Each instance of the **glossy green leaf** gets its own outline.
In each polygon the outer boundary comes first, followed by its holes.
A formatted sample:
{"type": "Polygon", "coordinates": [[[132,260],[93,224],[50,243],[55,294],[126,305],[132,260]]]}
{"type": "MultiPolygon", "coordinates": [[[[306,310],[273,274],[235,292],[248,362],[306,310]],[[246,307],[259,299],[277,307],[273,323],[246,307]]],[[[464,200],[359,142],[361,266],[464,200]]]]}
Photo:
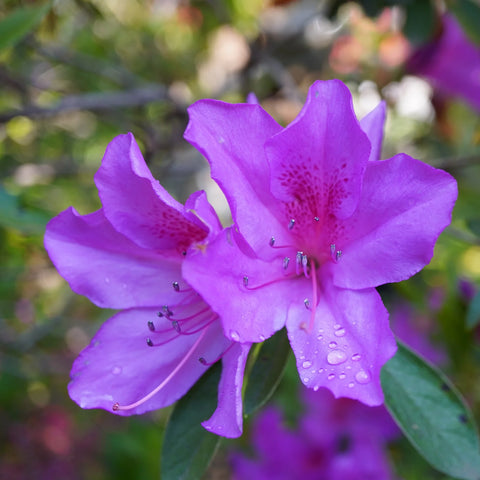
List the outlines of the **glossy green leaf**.
{"type": "Polygon", "coordinates": [[[214,366],[209,369],[184,397],[177,402],[168,423],[163,441],[161,460],[161,480],[192,480],[201,478],[203,474],[208,467],[220,443],[221,437],[210,433],[201,426],[201,422],[209,418],[215,409],[217,402],[217,391],[221,370],[221,362],[217,362],[214,366]]]}
{"type": "Polygon", "coordinates": [[[466,324],[467,328],[472,329],[477,326],[480,322],[480,291],[475,296],[470,303],[467,311],[466,320],[466,324]]]}
{"type": "Polygon", "coordinates": [[[274,392],[278,385],[282,377],[287,361],[290,350],[290,345],[285,330],[283,329],[263,343],[249,376],[244,398],[244,411],[245,415],[249,415],[265,404],[274,392]]]}
{"type": "Polygon", "coordinates": [[[480,480],[480,445],[477,430],[471,413],[459,393],[448,379],[437,369],[399,342],[397,354],[382,368],[381,379],[387,408],[408,439],[417,450],[432,466],[440,471],[459,479],[472,480],[480,480]]]}
{"type": "Polygon", "coordinates": [[[39,24],[50,8],[50,1],[44,5],[18,8],[0,21],[0,50],[13,45],[19,41],[39,24]]]}

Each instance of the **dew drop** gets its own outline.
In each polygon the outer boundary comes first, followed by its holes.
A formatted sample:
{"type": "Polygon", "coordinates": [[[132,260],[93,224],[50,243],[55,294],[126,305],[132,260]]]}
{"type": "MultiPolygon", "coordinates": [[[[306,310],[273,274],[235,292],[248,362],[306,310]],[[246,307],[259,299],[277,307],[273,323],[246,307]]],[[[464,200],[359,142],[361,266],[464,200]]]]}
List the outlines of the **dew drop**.
{"type": "Polygon", "coordinates": [[[317,337],[318,340],[322,340],[323,339],[323,335],[319,334],[317,337]]]}
{"type": "Polygon", "coordinates": [[[332,349],[336,347],[337,347],[337,343],[334,341],[333,341],[329,343],[329,348],[333,348],[332,349]]]}
{"type": "Polygon", "coordinates": [[[262,343],[265,339],[266,338],[262,335],[261,336],[260,334],[259,339],[262,343]]]}
{"type": "Polygon", "coordinates": [[[361,384],[366,384],[370,382],[370,375],[368,372],[361,370],[355,375],[355,377],[356,381],[361,384]]]}
{"type": "Polygon", "coordinates": [[[304,361],[302,365],[303,368],[306,369],[310,368],[312,366],[312,362],[308,361],[304,361]]]}
{"type": "Polygon", "coordinates": [[[337,330],[341,328],[341,325],[339,324],[335,324],[334,327],[335,330],[337,330]]]}
{"type": "Polygon", "coordinates": [[[327,379],[329,380],[333,380],[335,378],[335,374],[332,373],[328,375],[327,379]]]}
{"type": "Polygon", "coordinates": [[[357,353],[355,354],[353,354],[351,358],[354,361],[359,361],[361,359],[361,355],[357,353]]]}
{"type": "Polygon", "coordinates": [[[304,383],[308,383],[309,382],[309,378],[308,377],[304,377],[303,380],[304,383]]]}
{"type": "Polygon", "coordinates": [[[350,382],[348,385],[349,388],[353,388],[355,386],[354,382],[350,382]]]}
{"type": "Polygon", "coordinates": [[[346,378],[346,374],[345,373],[341,373],[339,376],[339,380],[340,379],[342,380],[346,378]]]}
{"type": "Polygon", "coordinates": [[[346,361],[347,357],[346,353],[342,350],[336,349],[328,353],[327,358],[328,363],[332,365],[338,365],[343,363],[346,361]]]}
{"type": "Polygon", "coordinates": [[[122,368],[118,366],[116,366],[112,368],[112,374],[117,375],[118,375],[122,372],[122,368]]]}
{"type": "Polygon", "coordinates": [[[239,341],[240,338],[238,332],[237,332],[233,330],[230,331],[230,336],[232,340],[237,341],[239,341]]]}
{"type": "Polygon", "coordinates": [[[339,328],[341,329],[336,330],[334,333],[335,336],[339,337],[343,337],[345,334],[345,329],[343,328],[339,328]]]}
{"type": "Polygon", "coordinates": [[[317,386],[313,387],[313,389],[315,392],[318,391],[319,387],[319,385],[315,385],[317,386]]]}
{"type": "Polygon", "coordinates": [[[324,368],[320,368],[318,371],[318,373],[323,373],[324,372],[324,368]]]}

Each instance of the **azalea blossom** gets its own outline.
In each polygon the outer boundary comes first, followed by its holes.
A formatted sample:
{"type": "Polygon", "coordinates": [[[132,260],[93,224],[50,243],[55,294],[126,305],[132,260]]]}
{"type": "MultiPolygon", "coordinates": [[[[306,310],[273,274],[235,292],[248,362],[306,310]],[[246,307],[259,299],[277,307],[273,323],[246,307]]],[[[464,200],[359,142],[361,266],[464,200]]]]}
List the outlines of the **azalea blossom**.
{"type": "Polygon", "coordinates": [[[335,400],[332,394],[324,389],[317,392],[304,388],[302,391],[305,408],[299,419],[298,427],[290,429],[285,427],[281,411],[273,406],[268,407],[253,421],[252,436],[255,458],[250,458],[236,451],[231,457],[234,480],[292,479],[313,480],[321,478],[332,480],[387,480],[395,478],[386,453],[387,442],[399,436],[399,431],[391,418],[383,407],[368,407],[355,400],[347,399],[335,400]]]}
{"type": "Polygon", "coordinates": [[[218,316],[182,277],[182,265],[186,258],[197,255],[222,228],[203,191],[194,193],[183,206],[171,197],[152,176],[132,135],[117,136],[109,145],[95,179],[102,205],[102,209],[87,215],[80,215],[71,207],[48,223],[45,238],[45,246],[55,266],[75,292],[86,296],[98,306],[122,310],[106,322],[73,364],[69,389],[70,397],[83,408],[102,408],[120,415],[139,414],[170,405],[184,395],[206,370],[221,357],[224,366],[219,386],[219,403],[214,415],[203,424],[207,429],[227,437],[240,436],[242,429],[242,413],[241,392],[244,366],[250,345],[237,343],[225,337],[218,316]]]}
{"type": "Polygon", "coordinates": [[[222,318],[225,333],[236,342],[260,342],[286,326],[302,383],[311,388],[327,387],[337,396],[358,399],[371,406],[384,402],[380,381],[380,369],[396,350],[396,343],[388,323],[388,314],[375,287],[386,283],[404,280],[421,270],[431,259],[437,237],[449,223],[457,192],[456,182],[450,175],[403,154],[379,162],[385,107],[382,103],[360,123],[354,114],[350,92],[340,81],[315,82],[310,89],[304,108],[291,124],[282,129],[259,105],[229,104],[213,100],[201,100],[189,108],[190,120],[184,137],[201,151],[210,162],[212,175],[223,190],[232,210],[233,226],[219,234],[200,254],[186,259],[183,270],[185,278],[222,318]]]}
{"type": "Polygon", "coordinates": [[[479,112],[480,108],[480,47],[470,40],[464,32],[458,22],[452,14],[447,13],[442,16],[442,29],[440,35],[429,43],[421,47],[413,54],[406,67],[413,73],[426,78],[442,94],[450,95],[463,99],[479,112]]]}

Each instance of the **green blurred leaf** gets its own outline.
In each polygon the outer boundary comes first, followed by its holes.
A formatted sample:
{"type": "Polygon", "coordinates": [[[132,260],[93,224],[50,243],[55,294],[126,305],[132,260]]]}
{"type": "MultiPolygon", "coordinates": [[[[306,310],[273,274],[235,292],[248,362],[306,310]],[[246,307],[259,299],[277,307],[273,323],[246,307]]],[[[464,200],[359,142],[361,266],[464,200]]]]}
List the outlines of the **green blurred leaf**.
{"type": "Polygon", "coordinates": [[[480,447],[478,435],[472,415],[462,398],[451,382],[437,369],[415,354],[399,341],[397,354],[382,368],[381,377],[386,406],[408,439],[421,455],[435,468],[456,478],[468,480],[480,480],[480,447]]]}
{"type": "Polygon", "coordinates": [[[447,4],[449,8],[459,21],[468,37],[473,41],[480,44],[480,6],[471,0],[450,0],[447,4]]]}
{"type": "Polygon", "coordinates": [[[249,375],[244,398],[244,411],[245,415],[249,415],[265,404],[274,392],[278,385],[282,377],[288,358],[290,350],[290,345],[284,328],[273,336],[263,343],[253,367],[249,375]]]}
{"type": "Polygon", "coordinates": [[[24,7],[18,8],[12,13],[7,16],[0,21],[0,50],[13,45],[19,41],[36,27],[47,13],[51,6],[50,2],[43,5],[31,7],[24,7]]]}
{"type": "Polygon", "coordinates": [[[433,4],[430,0],[419,0],[407,4],[405,7],[406,18],[403,30],[408,39],[415,45],[419,45],[427,42],[433,35],[436,22],[436,13],[433,4]]]}
{"type": "Polygon", "coordinates": [[[48,220],[46,216],[38,212],[25,211],[20,208],[18,204],[18,198],[9,194],[0,186],[0,226],[11,228],[26,234],[38,233],[42,233],[48,220]]]}
{"type": "Polygon", "coordinates": [[[221,370],[221,362],[217,362],[214,366],[209,369],[184,397],[177,402],[168,423],[163,441],[163,447],[161,457],[161,480],[193,480],[201,478],[203,474],[208,467],[220,443],[221,437],[210,433],[201,426],[201,422],[207,419],[214,411],[217,400],[217,391],[221,370]]]}
{"type": "Polygon", "coordinates": [[[480,291],[475,296],[470,303],[467,311],[466,320],[466,325],[468,329],[472,329],[477,326],[480,322],[480,291]]]}

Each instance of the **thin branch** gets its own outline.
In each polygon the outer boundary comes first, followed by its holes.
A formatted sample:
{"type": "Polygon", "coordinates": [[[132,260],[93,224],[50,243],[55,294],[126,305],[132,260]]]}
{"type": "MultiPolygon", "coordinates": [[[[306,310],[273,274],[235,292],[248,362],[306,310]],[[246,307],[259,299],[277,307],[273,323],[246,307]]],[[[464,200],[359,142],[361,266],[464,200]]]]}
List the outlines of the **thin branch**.
{"type": "Polygon", "coordinates": [[[85,110],[95,111],[110,110],[121,108],[139,106],[155,102],[169,100],[166,88],[162,85],[150,85],[142,87],[128,90],[110,92],[97,92],[66,96],[52,106],[46,107],[35,105],[31,105],[24,108],[8,112],[0,113],[0,123],[4,123],[18,116],[24,116],[32,118],[47,117],[70,111],[85,110]]]}

